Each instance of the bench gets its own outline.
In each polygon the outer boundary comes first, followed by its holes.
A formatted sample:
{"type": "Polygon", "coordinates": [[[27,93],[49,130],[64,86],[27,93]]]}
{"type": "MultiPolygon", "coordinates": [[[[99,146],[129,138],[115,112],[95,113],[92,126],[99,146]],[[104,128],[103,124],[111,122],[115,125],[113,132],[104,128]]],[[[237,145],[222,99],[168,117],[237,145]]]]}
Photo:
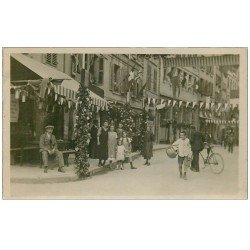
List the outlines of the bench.
{"type": "MultiPolygon", "coordinates": [[[[67,166],[69,166],[68,159],[70,154],[75,154],[76,152],[76,151],[72,149],[73,150],[60,150],[61,154],[62,153],[64,160],[64,164],[67,166]]],[[[40,167],[42,167],[42,163],[43,163],[42,159],[42,155],[40,151],[40,167]]]]}
{"type": "Polygon", "coordinates": [[[74,150],[65,150],[60,152],[64,155],[63,156],[65,165],[68,166],[69,165],[68,160],[70,154],[74,154],[75,156],[76,151],[74,150]]]}

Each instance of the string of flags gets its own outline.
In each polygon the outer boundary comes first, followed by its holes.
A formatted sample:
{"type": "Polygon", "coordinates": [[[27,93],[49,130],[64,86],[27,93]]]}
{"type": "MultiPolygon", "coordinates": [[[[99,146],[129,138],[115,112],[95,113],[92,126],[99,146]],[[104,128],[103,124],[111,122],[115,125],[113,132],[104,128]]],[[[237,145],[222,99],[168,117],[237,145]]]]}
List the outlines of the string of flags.
{"type": "Polygon", "coordinates": [[[144,103],[145,103],[146,106],[152,105],[150,106],[155,106],[158,110],[162,109],[166,107],[173,107],[178,106],[179,108],[182,107],[182,106],[187,108],[190,107],[193,109],[197,106],[199,105],[199,108],[203,110],[211,110],[213,109],[218,112],[219,110],[223,108],[224,110],[231,109],[238,107],[238,104],[232,103],[234,104],[225,103],[205,102],[199,102],[199,103],[195,101],[191,102],[192,101],[175,100],[171,99],[159,99],[147,97],[144,103]]]}
{"type": "Polygon", "coordinates": [[[226,124],[224,125],[233,124],[237,124],[240,122],[237,120],[228,120],[214,119],[206,119],[206,121],[204,122],[211,124],[226,124]]]}
{"type": "MultiPolygon", "coordinates": [[[[75,107],[77,109],[78,105],[76,95],[76,91],[69,89],[57,84],[53,84],[49,82],[46,82],[46,86],[44,88],[42,81],[46,79],[41,80],[33,80],[29,81],[24,85],[14,86],[16,85],[11,84],[10,89],[14,91],[14,95],[15,99],[21,99],[22,102],[26,102],[28,95],[35,95],[38,104],[38,108],[41,109],[43,108],[43,99],[46,95],[50,95],[53,91],[54,95],[54,101],[61,105],[65,105],[70,109],[75,107]],[[29,88],[33,89],[32,93],[29,93],[29,88]]],[[[93,106],[92,110],[96,109],[97,111],[102,110],[108,110],[108,102],[94,93],[90,91],[90,100],[91,106],[93,106]]]]}

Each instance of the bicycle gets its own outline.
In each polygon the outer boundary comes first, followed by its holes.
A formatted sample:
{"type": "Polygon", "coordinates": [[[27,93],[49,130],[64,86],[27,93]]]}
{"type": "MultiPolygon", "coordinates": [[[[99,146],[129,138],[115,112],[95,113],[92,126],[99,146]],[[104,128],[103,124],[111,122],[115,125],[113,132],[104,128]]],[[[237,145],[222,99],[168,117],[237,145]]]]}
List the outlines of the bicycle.
{"type": "Polygon", "coordinates": [[[211,145],[207,144],[209,143],[205,143],[205,149],[209,150],[206,152],[208,153],[206,157],[203,156],[201,152],[200,153],[201,157],[203,161],[203,164],[201,164],[201,168],[203,168],[204,169],[208,164],[213,173],[218,174],[222,173],[222,172],[224,169],[224,161],[222,156],[218,153],[214,153],[212,148],[215,146],[211,145]]]}

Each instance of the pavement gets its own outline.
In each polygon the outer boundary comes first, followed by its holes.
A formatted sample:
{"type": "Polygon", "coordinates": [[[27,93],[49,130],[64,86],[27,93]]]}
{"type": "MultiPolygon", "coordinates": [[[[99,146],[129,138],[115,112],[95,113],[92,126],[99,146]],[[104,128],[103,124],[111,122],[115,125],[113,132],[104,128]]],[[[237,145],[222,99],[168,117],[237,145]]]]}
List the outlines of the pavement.
{"type": "MultiPolygon", "coordinates": [[[[75,173],[75,169],[74,156],[70,154],[69,161],[69,165],[67,168],[65,165],[65,173],[57,172],[58,168],[54,164],[50,164],[51,168],[46,175],[41,168],[37,165],[31,164],[27,164],[22,166],[18,165],[11,165],[10,170],[10,179],[12,183],[28,183],[32,184],[51,183],[55,183],[72,182],[80,180],[75,173]]],[[[98,167],[98,159],[90,159],[90,166],[89,170],[91,176],[104,173],[110,171],[112,171],[106,166],[102,167],[98,167]]],[[[155,151],[165,149],[167,145],[165,144],[155,144],[153,150],[155,151]]],[[[133,160],[134,160],[140,157],[140,153],[135,151],[132,155],[133,160]]]]}
{"type": "Polygon", "coordinates": [[[155,151],[150,166],[144,166],[145,161],[141,156],[134,160],[134,166],[138,168],[134,170],[130,169],[129,164],[125,164],[125,169],[106,172],[101,173],[81,181],[58,183],[42,183],[42,184],[11,183],[10,189],[11,191],[11,198],[30,199],[101,199],[201,199],[233,199],[246,198],[246,189],[244,196],[240,194],[239,161],[239,150],[236,146],[233,154],[229,154],[223,147],[215,147],[214,151],[221,154],[224,159],[224,171],[220,174],[214,174],[208,166],[196,173],[189,170],[187,174],[187,180],[180,179],[178,171],[177,160],[168,158],[164,150],[155,151]]]}

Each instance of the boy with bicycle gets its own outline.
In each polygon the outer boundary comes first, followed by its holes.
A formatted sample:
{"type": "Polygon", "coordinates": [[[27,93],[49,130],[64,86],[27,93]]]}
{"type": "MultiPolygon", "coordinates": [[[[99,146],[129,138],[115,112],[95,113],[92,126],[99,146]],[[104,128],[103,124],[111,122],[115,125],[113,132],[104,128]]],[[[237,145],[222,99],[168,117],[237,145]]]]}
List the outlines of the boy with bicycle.
{"type": "Polygon", "coordinates": [[[171,145],[178,151],[178,163],[180,175],[180,178],[182,178],[185,180],[187,180],[187,170],[191,163],[192,154],[190,142],[188,138],[186,137],[186,133],[187,132],[184,131],[180,132],[180,138],[175,142],[171,145]]]}

